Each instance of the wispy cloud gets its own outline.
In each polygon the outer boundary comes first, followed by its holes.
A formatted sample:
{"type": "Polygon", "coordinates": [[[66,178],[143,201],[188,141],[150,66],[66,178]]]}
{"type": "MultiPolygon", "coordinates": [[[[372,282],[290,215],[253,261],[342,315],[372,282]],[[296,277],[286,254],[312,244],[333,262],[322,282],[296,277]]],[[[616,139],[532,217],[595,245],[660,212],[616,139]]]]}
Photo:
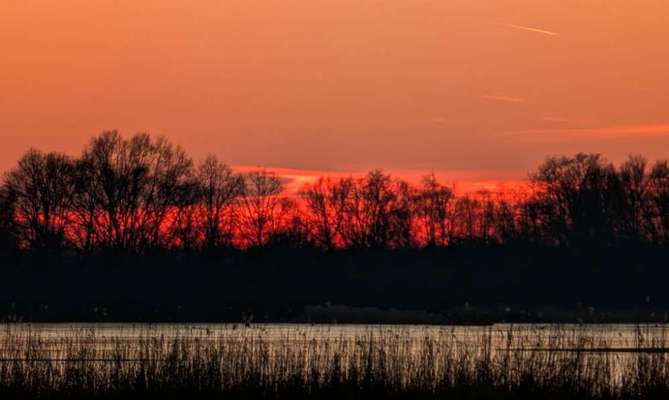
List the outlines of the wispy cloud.
{"type": "Polygon", "coordinates": [[[523,103],[527,101],[525,98],[514,97],[510,96],[500,95],[484,95],[480,97],[487,100],[488,100],[504,102],[511,103],[523,103]]]}
{"type": "Polygon", "coordinates": [[[542,118],[542,120],[548,122],[558,123],[575,124],[580,123],[583,121],[563,117],[555,116],[546,116],[542,118]]]}
{"type": "Polygon", "coordinates": [[[512,29],[538,33],[551,36],[557,36],[560,34],[555,32],[537,28],[520,25],[512,24],[506,24],[505,26],[508,28],[512,29]]]}
{"type": "Polygon", "coordinates": [[[535,129],[512,132],[508,132],[503,136],[512,137],[517,137],[532,141],[536,141],[559,142],[568,140],[589,139],[604,139],[627,138],[664,136],[669,137],[669,123],[663,123],[659,124],[633,125],[625,125],[601,127],[567,128],[543,129],[535,129]]]}
{"type": "MultiPolygon", "coordinates": [[[[460,194],[474,193],[483,190],[488,190],[493,192],[508,193],[524,188],[525,183],[522,178],[526,172],[522,170],[488,170],[413,168],[394,168],[390,166],[385,166],[384,171],[395,177],[416,185],[420,185],[424,176],[428,174],[433,174],[443,183],[453,187],[460,194]]],[[[367,173],[379,165],[366,167],[359,166],[346,170],[329,170],[303,169],[279,167],[262,167],[246,165],[232,165],[233,170],[242,173],[247,173],[252,171],[263,170],[278,177],[284,185],[284,195],[289,196],[296,196],[306,184],[312,184],[322,177],[337,179],[349,177],[357,178],[364,177],[367,173]]]]}

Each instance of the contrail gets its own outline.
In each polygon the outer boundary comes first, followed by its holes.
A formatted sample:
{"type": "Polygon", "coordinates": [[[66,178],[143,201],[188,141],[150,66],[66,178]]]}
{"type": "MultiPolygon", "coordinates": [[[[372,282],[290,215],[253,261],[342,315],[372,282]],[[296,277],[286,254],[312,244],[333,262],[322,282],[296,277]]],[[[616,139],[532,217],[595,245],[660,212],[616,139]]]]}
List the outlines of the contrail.
{"type": "Polygon", "coordinates": [[[508,96],[500,95],[482,95],[481,98],[489,100],[505,102],[512,103],[522,103],[526,102],[526,99],[522,98],[508,96]]]}
{"type": "Polygon", "coordinates": [[[506,24],[505,26],[509,28],[520,30],[522,30],[532,32],[539,33],[552,36],[558,36],[559,34],[555,32],[540,29],[524,26],[512,24],[506,24]]]}

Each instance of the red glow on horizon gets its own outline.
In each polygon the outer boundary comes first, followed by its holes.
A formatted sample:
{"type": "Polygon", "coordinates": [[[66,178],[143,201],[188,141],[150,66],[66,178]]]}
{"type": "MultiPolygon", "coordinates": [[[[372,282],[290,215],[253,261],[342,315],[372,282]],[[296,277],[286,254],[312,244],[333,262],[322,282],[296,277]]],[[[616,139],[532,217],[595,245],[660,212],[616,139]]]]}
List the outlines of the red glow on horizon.
{"type": "MultiPolygon", "coordinates": [[[[510,171],[503,174],[497,171],[438,170],[410,170],[382,169],[385,173],[389,174],[394,178],[403,180],[412,185],[416,186],[420,185],[423,178],[432,173],[440,182],[449,186],[458,194],[474,193],[484,191],[498,193],[507,193],[527,190],[528,181],[522,177],[528,173],[510,171]]],[[[369,171],[350,171],[350,172],[273,167],[240,165],[232,165],[233,170],[240,173],[262,170],[272,173],[281,179],[284,185],[284,194],[295,195],[306,185],[314,183],[321,177],[335,179],[335,180],[349,177],[358,178],[364,177],[369,171]]]]}

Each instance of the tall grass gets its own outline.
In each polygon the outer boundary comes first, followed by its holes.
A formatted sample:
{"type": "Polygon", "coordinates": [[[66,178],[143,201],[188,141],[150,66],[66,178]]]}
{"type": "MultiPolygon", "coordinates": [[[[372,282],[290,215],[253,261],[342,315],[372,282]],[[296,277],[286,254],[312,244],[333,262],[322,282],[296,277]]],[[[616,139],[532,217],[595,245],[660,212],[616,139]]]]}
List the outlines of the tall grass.
{"type": "Polygon", "coordinates": [[[613,330],[604,335],[584,329],[545,327],[515,329],[511,327],[469,328],[426,328],[388,327],[342,329],[299,327],[272,329],[266,327],[214,329],[204,326],[197,330],[173,327],[120,329],[101,334],[97,328],[56,331],[8,326],[0,333],[0,399],[162,398],[318,399],[379,398],[523,399],[624,399],[669,398],[669,360],[664,348],[666,340],[663,329],[636,329],[630,334],[613,330]]]}

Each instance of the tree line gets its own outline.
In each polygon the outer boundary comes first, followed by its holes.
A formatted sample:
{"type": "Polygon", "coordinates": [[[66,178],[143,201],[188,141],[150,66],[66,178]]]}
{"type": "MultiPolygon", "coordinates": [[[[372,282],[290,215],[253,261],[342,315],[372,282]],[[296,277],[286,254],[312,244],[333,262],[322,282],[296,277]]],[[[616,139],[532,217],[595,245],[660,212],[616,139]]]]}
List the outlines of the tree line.
{"type": "Polygon", "coordinates": [[[549,157],[529,176],[525,187],[512,193],[490,192],[458,193],[429,174],[418,185],[412,185],[377,169],[361,177],[321,178],[301,188],[297,196],[286,195],[282,178],[264,169],[240,174],[213,155],[196,164],[182,149],[163,138],[140,134],[127,138],[112,130],[93,138],[77,158],[30,149],[4,177],[0,189],[0,245],[5,249],[92,252],[105,249],[141,253],[155,249],[181,249],[194,252],[225,248],[310,247],[324,250],[426,248],[474,246],[541,246],[575,248],[637,245],[669,247],[669,164],[665,159],[651,164],[641,156],[632,156],[617,167],[598,154],[578,154],[572,157],[549,157]]]}

